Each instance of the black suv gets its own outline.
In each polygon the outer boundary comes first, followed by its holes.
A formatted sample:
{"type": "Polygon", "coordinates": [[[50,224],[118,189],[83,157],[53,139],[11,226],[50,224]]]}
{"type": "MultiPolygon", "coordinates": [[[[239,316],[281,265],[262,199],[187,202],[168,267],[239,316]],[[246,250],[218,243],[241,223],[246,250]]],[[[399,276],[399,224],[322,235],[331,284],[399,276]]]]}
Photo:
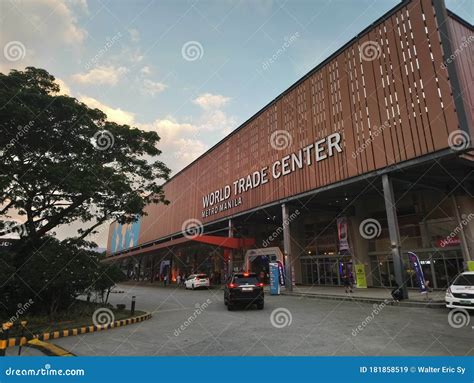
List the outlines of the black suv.
{"type": "Polygon", "coordinates": [[[234,273],[229,279],[224,290],[224,302],[230,312],[238,304],[244,304],[248,306],[256,304],[258,309],[264,309],[264,295],[263,284],[258,279],[255,273],[240,272],[242,273],[234,273]]]}

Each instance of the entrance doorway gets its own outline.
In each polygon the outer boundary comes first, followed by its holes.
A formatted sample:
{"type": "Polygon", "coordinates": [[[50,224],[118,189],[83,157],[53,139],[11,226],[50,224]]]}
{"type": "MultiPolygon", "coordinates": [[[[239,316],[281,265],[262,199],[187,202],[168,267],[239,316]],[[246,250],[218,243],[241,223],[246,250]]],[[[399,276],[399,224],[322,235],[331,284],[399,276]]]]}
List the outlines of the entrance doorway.
{"type": "MultiPolygon", "coordinates": [[[[437,289],[446,289],[451,283],[457,275],[463,271],[463,259],[460,250],[440,250],[436,249],[436,251],[417,251],[416,254],[418,255],[425,279],[430,281],[430,287],[437,289]]],[[[388,255],[373,255],[371,258],[371,271],[373,279],[373,285],[379,287],[394,287],[394,270],[392,257],[388,255]]],[[[409,262],[406,252],[403,256],[404,267],[408,279],[407,286],[411,288],[418,288],[417,278],[413,269],[409,262]]]]}
{"type": "Polygon", "coordinates": [[[309,257],[301,257],[302,279],[303,284],[314,285],[338,286],[343,284],[343,279],[346,274],[350,275],[353,282],[354,280],[352,260],[350,256],[322,257],[313,256],[309,257]]]}
{"type": "Polygon", "coordinates": [[[280,262],[283,266],[283,255],[279,247],[275,247],[270,248],[256,249],[248,250],[245,255],[245,261],[244,270],[251,272],[255,272],[263,283],[268,284],[269,282],[269,272],[270,274],[269,264],[272,262],[280,262]]]}

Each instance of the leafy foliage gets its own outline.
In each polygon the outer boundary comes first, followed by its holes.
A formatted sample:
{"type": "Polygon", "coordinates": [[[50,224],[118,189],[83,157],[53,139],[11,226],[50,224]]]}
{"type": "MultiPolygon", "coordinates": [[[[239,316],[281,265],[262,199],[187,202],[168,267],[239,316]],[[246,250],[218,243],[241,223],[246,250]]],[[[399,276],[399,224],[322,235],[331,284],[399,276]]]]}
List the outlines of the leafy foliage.
{"type": "Polygon", "coordinates": [[[31,312],[45,313],[52,317],[62,310],[66,310],[77,297],[88,291],[96,291],[101,294],[125,278],[118,266],[101,263],[104,255],[88,249],[88,243],[83,241],[70,242],[60,241],[54,238],[46,236],[40,240],[39,246],[23,264],[18,264],[15,257],[8,258],[2,254],[2,264],[6,266],[12,274],[4,276],[4,283],[0,289],[1,304],[0,311],[9,312],[12,316],[20,303],[31,301],[35,302],[31,305],[31,312]]]}
{"type": "Polygon", "coordinates": [[[0,236],[12,230],[12,226],[8,224],[14,214],[23,218],[21,228],[13,228],[21,236],[12,251],[0,255],[0,312],[14,314],[19,304],[31,300],[35,301],[30,310],[54,316],[60,311],[67,309],[77,296],[89,291],[98,291],[104,298],[113,285],[125,277],[117,266],[101,264],[102,256],[90,250],[95,244],[83,240],[99,226],[112,220],[129,224],[145,213],[145,206],[152,203],[167,203],[159,180],[167,180],[170,171],[165,164],[157,159],[161,152],[157,147],[160,138],[156,133],[110,122],[102,111],[90,108],[73,97],[59,94],[59,88],[53,76],[43,69],[28,67],[23,71],[12,70],[8,75],[0,73],[0,195],[0,236]],[[54,238],[54,229],[80,220],[84,225],[74,237],[61,241],[54,238]]]}
{"type": "Polygon", "coordinates": [[[30,67],[23,71],[12,70],[9,75],[0,74],[0,188],[2,192],[0,198],[1,214],[6,220],[11,210],[25,217],[25,237],[35,240],[48,233],[59,225],[67,224],[80,219],[87,228],[80,231],[79,238],[83,238],[106,220],[117,220],[122,223],[131,222],[139,215],[143,215],[145,206],[150,203],[167,203],[163,191],[157,180],[169,178],[169,170],[157,157],[161,152],[156,146],[160,137],[154,132],[148,132],[107,121],[105,114],[97,109],[92,109],[74,98],[58,94],[59,88],[53,76],[44,70],[30,67]]]}

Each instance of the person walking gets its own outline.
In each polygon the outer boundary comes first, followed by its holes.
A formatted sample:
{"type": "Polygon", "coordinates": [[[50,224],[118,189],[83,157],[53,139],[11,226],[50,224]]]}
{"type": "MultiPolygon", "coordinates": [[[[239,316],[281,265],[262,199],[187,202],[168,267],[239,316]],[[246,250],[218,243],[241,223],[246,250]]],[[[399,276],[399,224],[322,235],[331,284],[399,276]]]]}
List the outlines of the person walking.
{"type": "Polygon", "coordinates": [[[346,273],[343,278],[343,283],[345,288],[345,292],[346,294],[351,293],[353,292],[352,287],[352,281],[351,277],[350,272],[346,272],[346,273]]]}

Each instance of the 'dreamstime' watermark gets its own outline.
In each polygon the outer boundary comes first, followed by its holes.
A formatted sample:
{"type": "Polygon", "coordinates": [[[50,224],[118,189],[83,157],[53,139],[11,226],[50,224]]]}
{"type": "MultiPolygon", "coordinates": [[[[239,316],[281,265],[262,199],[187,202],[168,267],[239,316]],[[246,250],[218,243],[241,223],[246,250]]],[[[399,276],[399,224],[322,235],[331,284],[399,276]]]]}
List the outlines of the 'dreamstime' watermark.
{"type": "Polygon", "coordinates": [[[184,237],[188,238],[189,239],[193,239],[203,234],[204,232],[204,228],[203,224],[200,220],[192,218],[184,221],[182,225],[181,231],[184,237]]]}
{"type": "Polygon", "coordinates": [[[174,330],[174,336],[177,337],[189,327],[197,318],[200,315],[205,311],[212,302],[211,299],[207,299],[204,303],[200,304],[198,303],[194,306],[196,307],[193,313],[185,320],[183,324],[181,324],[178,328],[174,330]]]}
{"type": "Polygon", "coordinates": [[[17,127],[17,131],[14,137],[6,144],[5,149],[6,150],[7,150],[19,143],[20,139],[25,135],[27,134],[31,127],[33,127],[34,121],[31,121],[27,123],[29,124],[24,125],[20,125],[17,127]]]}
{"type": "Polygon", "coordinates": [[[380,223],[377,219],[369,218],[362,221],[359,226],[359,232],[361,236],[365,239],[370,240],[379,237],[382,231],[382,228],[380,223]]]}
{"type": "Polygon", "coordinates": [[[111,324],[115,321],[115,317],[113,312],[108,308],[104,307],[103,307],[96,309],[93,314],[92,319],[94,325],[99,328],[101,327],[105,327],[111,324]]]}
{"type": "Polygon", "coordinates": [[[460,224],[455,227],[453,231],[440,242],[440,246],[444,248],[446,246],[451,244],[454,239],[463,229],[470,221],[474,219],[474,213],[470,213],[469,215],[463,214],[461,216],[461,220],[460,224]]]}
{"type": "Polygon", "coordinates": [[[4,47],[3,52],[5,59],[11,62],[15,62],[24,59],[24,58],[26,54],[26,48],[24,44],[22,42],[18,41],[9,41],[4,47]]]}
{"type": "Polygon", "coordinates": [[[98,130],[94,135],[91,141],[95,149],[101,151],[107,150],[113,147],[114,145],[114,137],[112,133],[110,131],[106,130],[98,130]]]}
{"type": "MultiPolygon", "coordinates": [[[[18,308],[14,315],[7,320],[12,324],[19,320],[21,316],[27,312],[34,303],[33,299],[30,298],[28,301],[22,304],[20,302],[17,306],[18,308]]],[[[1,329],[0,327],[0,334],[3,330],[2,327],[1,329]]]]}
{"type": "Polygon", "coordinates": [[[88,70],[97,65],[104,55],[122,38],[122,36],[121,32],[119,32],[113,36],[112,37],[112,38],[107,37],[106,42],[99,50],[85,65],[86,70],[88,70]]]}
{"type": "MultiPolygon", "coordinates": [[[[453,328],[460,329],[458,328],[468,327],[470,323],[470,316],[469,312],[465,309],[461,308],[456,308],[452,310],[451,310],[448,315],[448,321],[449,325],[453,328]]],[[[474,329],[474,326],[471,326],[472,329],[474,329]]]]}
{"type": "Polygon", "coordinates": [[[270,321],[273,327],[278,328],[282,328],[291,326],[293,318],[291,313],[290,310],[289,310],[285,308],[281,307],[273,310],[270,316],[270,321]]]}
{"type": "Polygon", "coordinates": [[[2,236],[8,234],[16,234],[21,237],[26,236],[28,232],[25,224],[21,224],[17,222],[13,221],[0,221],[0,235],[2,236]]]}
{"type": "Polygon", "coordinates": [[[380,135],[383,131],[384,129],[389,127],[389,122],[385,121],[383,125],[376,127],[370,131],[370,136],[363,142],[361,146],[357,148],[357,150],[352,153],[352,155],[353,159],[354,159],[364,151],[366,150],[368,146],[370,146],[376,137],[380,135]]]}
{"type": "Polygon", "coordinates": [[[284,228],[290,224],[293,221],[300,215],[300,211],[297,209],[284,220],[282,225],[277,227],[262,243],[262,247],[267,247],[283,232],[284,228]]]}
{"type": "Polygon", "coordinates": [[[188,41],[182,46],[181,53],[183,58],[187,61],[194,61],[199,60],[203,57],[204,53],[204,49],[202,44],[200,42],[196,41],[188,41]]]}
{"type": "Polygon", "coordinates": [[[454,51],[441,65],[441,69],[446,69],[448,65],[454,61],[474,40],[474,35],[471,35],[466,38],[465,36],[464,36],[461,43],[454,51]]]}
{"type": "Polygon", "coordinates": [[[375,318],[387,305],[389,302],[388,300],[384,300],[382,303],[373,305],[373,309],[369,315],[354,329],[352,331],[352,336],[356,336],[364,330],[375,318]]]}
{"type": "Polygon", "coordinates": [[[293,45],[296,40],[300,37],[300,34],[298,31],[289,37],[285,37],[284,39],[284,43],[279,47],[271,57],[266,59],[262,64],[262,68],[265,70],[269,69],[272,64],[275,63],[278,58],[285,53],[287,49],[293,45]]]}

